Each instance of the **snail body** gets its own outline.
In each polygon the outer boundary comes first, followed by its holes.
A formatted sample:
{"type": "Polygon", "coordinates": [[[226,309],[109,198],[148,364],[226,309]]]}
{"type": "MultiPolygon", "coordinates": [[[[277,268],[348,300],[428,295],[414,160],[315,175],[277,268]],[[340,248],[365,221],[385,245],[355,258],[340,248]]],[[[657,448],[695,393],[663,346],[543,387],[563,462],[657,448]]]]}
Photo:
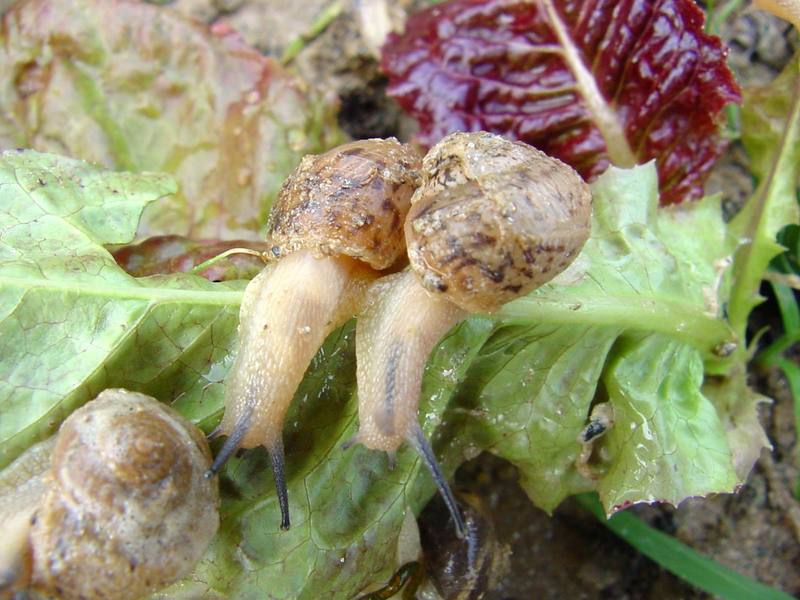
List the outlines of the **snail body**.
{"type": "Polygon", "coordinates": [[[272,248],[272,261],[246,288],[240,311],[238,354],[226,381],[225,411],[218,431],[228,437],[208,475],[218,472],[229,456],[238,449],[264,445],[270,453],[282,516],[281,527],[286,530],[290,524],[282,439],[283,421],[295,391],[311,361],[327,335],[359,311],[369,283],[404,256],[405,244],[402,227],[416,183],[420,159],[413,149],[394,140],[371,139],[348,143],[319,156],[306,156],[296,170],[285,181],[269,219],[267,239],[272,248]]]}
{"type": "Polygon", "coordinates": [[[296,366],[303,363],[308,364],[329,333],[351,316],[373,274],[356,261],[342,256],[336,259],[327,257],[317,258],[307,251],[298,251],[268,266],[250,282],[243,297],[239,333],[241,349],[226,381],[226,409],[220,429],[232,433],[241,415],[249,415],[249,427],[243,432],[240,447],[264,446],[271,448],[280,443],[283,418],[304,371],[296,366]]]}
{"type": "MultiPolygon", "coordinates": [[[[7,553],[22,558],[6,563],[6,589],[28,587],[43,594],[66,599],[118,598],[122,600],[139,598],[188,574],[205,552],[219,525],[217,486],[201,476],[211,463],[211,454],[204,436],[195,426],[168,407],[142,394],[115,389],[106,391],[67,418],[51,444],[52,452],[48,467],[37,484],[40,493],[22,498],[6,493],[8,510],[14,497],[19,504],[19,527],[7,553]]],[[[20,469],[20,465],[39,459],[25,454],[10,468],[20,469]]]]}
{"type": "Polygon", "coordinates": [[[527,145],[486,133],[452,133],[432,148],[423,160],[422,181],[416,192],[404,227],[411,269],[382,279],[371,288],[367,304],[358,321],[356,337],[358,370],[359,428],[355,440],[370,448],[393,453],[405,440],[411,443],[427,463],[454,518],[457,530],[464,532],[464,525],[451,493],[419,425],[417,412],[423,371],[430,352],[449,329],[473,312],[492,313],[510,300],[523,295],[552,279],[572,262],[589,236],[591,195],[588,187],[572,168],[527,145]]]}

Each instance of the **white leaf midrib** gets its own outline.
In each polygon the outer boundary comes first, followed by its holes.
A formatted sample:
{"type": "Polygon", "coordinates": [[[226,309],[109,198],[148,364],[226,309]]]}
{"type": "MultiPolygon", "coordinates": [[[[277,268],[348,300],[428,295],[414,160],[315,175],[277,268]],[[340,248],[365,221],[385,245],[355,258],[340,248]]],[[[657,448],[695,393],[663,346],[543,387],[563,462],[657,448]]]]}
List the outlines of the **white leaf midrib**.
{"type": "Polygon", "coordinates": [[[619,167],[631,167],[638,164],[617,114],[601,93],[594,76],[581,59],[580,53],[555,7],[552,0],[540,0],[549,19],[553,30],[563,49],[563,59],[575,78],[576,87],[584,101],[594,123],[599,130],[606,144],[606,149],[613,164],[619,167]]]}

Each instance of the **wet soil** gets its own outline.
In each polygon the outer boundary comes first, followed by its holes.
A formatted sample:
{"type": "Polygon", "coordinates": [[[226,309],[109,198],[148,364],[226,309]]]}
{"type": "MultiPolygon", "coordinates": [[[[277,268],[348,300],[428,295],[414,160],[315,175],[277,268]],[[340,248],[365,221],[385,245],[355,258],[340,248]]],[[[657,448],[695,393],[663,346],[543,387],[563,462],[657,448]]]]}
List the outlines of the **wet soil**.
{"type": "MultiPolygon", "coordinates": [[[[493,600],[510,599],[690,599],[710,597],[666,572],[620,540],[573,501],[565,502],[552,517],[533,507],[516,482],[515,468],[487,454],[462,467],[457,476],[458,484],[481,495],[497,517],[495,525],[500,539],[511,547],[511,570],[487,597],[493,600]]],[[[791,494],[798,477],[797,446],[792,399],[785,382],[777,371],[752,373],[754,387],[776,401],[762,410],[762,417],[774,449],[764,453],[739,494],[685,501],[678,509],[662,506],[633,508],[646,521],[725,565],[793,595],[800,596],[800,505],[791,494]]],[[[340,98],[340,125],[354,138],[395,135],[406,140],[413,134],[413,124],[385,94],[385,80],[378,70],[373,39],[381,35],[381,20],[359,19],[358,7],[383,3],[357,0],[342,2],[340,15],[319,35],[308,41],[289,66],[323,92],[340,98]]],[[[171,6],[208,22],[227,21],[263,52],[281,57],[291,42],[306,33],[332,0],[175,0],[171,6]]],[[[789,25],[748,7],[721,24],[719,32],[730,48],[729,62],[744,86],[768,83],[800,46],[789,25]]],[[[722,191],[728,212],[732,214],[753,191],[745,151],[734,142],[708,183],[708,192],[722,191]]],[[[389,25],[399,26],[404,11],[413,8],[414,2],[386,2],[389,25]]],[[[775,306],[767,302],[753,317],[754,330],[774,321],[775,306]]]]}

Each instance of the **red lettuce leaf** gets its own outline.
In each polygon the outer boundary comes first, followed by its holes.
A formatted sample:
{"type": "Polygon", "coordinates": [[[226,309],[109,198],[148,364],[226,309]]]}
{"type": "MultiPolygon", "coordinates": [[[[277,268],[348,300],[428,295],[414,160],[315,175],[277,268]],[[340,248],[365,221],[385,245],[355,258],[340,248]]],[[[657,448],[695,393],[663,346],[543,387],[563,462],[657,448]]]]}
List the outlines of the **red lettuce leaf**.
{"type": "MultiPolygon", "coordinates": [[[[140,243],[124,246],[117,249],[112,253],[118,264],[131,275],[139,277],[190,271],[198,265],[232,248],[246,248],[261,252],[267,251],[269,247],[268,243],[245,240],[222,241],[218,240],[192,240],[182,236],[170,235],[152,237],[140,243]]],[[[250,279],[263,269],[264,263],[259,257],[243,253],[236,253],[221,259],[197,274],[212,281],[223,281],[239,279],[250,279]]]]}
{"type": "Polygon", "coordinates": [[[389,92],[420,123],[419,142],[429,146],[451,131],[483,129],[524,141],[573,165],[586,179],[593,179],[610,165],[627,166],[657,159],[662,203],[667,204],[701,196],[705,176],[726,145],[717,132],[720,112],[727,103],[740,101],[740,90],[725,63],[725,51],[718,38],[703,33],[703,12],[690,0],[539,0],[457,0],[422,11],[409,18],[404,35],[392,34],[383,49],[382,67],[389,78],[389,92]]]}

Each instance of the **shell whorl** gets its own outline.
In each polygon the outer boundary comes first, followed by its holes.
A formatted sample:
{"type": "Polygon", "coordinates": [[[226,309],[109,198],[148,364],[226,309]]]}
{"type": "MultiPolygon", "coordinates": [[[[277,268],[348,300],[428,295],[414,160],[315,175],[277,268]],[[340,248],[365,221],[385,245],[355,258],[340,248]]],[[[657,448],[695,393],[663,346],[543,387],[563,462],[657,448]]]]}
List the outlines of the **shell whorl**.
{"type": "Polygon", "coordinates": [[[34,560],[33,588],[65,598],[136,598],[188,574],[204,553],[219,526],[217,484],[201,476],[211,463],[211,454],[204,437],[195,426],[169,408],[148,396],[123,390],[107,390],[73,414],[61,426],[55,445],[50,469],[46,476],[48,488],[34,521],[31,536],[34,560]]]}
{"type": "Polygon", "coordinates": [[[267,227],[267,239],[277,257],[302,249],[310,250],[321,256],[342,254],[363,261],[378,270],[387,268],[403,257],[405,249],[402,226],[410,206],[410,200],[418,181],[418,172],[421,162],[419,154],[411,147],[392,138],[361,140],[339,146],[323,154],[306,156],[284,183],[270,215],[267,227]]]}
{"type": "Polygon", "coordinates": [[[423,161],[422,182],[413,197],[405,228],[409,259],[423,286],[432,293],[447,295],[448,299],[469,312],[489,312],[547,282],[568,266],[577,255],[590,234],[591,194],[587,185],[572,168],[526,144],[509,141],[499,136],[481,132],[451,134],[433,147],[423,161]]]}

